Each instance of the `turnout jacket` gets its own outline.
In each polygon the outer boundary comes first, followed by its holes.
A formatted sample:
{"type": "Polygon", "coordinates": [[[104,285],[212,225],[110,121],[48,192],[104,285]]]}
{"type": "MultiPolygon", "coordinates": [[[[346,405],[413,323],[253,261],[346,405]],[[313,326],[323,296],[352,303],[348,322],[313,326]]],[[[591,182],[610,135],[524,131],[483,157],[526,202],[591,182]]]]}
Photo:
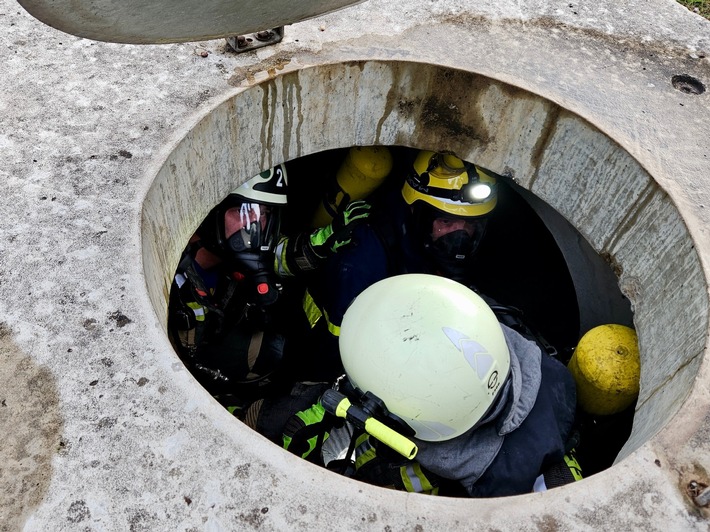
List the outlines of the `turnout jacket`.
{"type": "Polygon", "coordinates": [[[419,449],[415,462],[402,460],[366,436],[369,442],[360,441],[355,478],[379,485],[437,494],[440,488],[473,497],[493,497],[528,493],[532,491],[536,479],[549,468],[563,462],[575,418],[576,396],[574,380],[564,365],[540,350],[536,343],[527,339],[512,329],[503,325],[503,330],[511,356],[511,373],[501,394],[489,413],[475,426],[456,438],[442,442],[430,442],[414,439],[419,449]]]}

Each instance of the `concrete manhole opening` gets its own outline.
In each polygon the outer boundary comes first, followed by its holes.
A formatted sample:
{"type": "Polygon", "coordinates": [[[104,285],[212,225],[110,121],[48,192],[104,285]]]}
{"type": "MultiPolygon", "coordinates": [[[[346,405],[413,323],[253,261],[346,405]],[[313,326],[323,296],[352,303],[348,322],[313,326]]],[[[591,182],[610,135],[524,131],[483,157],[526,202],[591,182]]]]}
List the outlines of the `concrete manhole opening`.
{"type": "MultiPolygon", "coordinates": [[[[209,112],[178,143],[159,170],[143,204],[143,256],[149,297],[167,333],[169,299],[178,261],[190,237],[216,205],[247,178],[283,163],[289,175],[289,201],[283,227],[285,235],[301,231],[352,146],[376,146],[392,153],[393,169],[376,194],[402,179],[419,148],[453,153],[499,177],[500,200],[477,252],[475,263],[478,289],[502,302],[517,306],[557,349],[565,362],[581,335],[598,324],[613,323],[631,326],[638,332],[641,362],[639,399],[619,414],[587,420],[595,426],[586,439],[590,453],[579,455],[587,476],[608,468],[645,443],[671,418],[688,395],[701,357],[707,310],[705,283],[694,248],[681,217],[666,194],[628,153],[581,118],[543,98],[474,74],[414,63],[367,62],[324,66],[289,73],[234,94],[209,112]]],[[[302,313],[300,300],[291,302],[293,314],[302,313]]]]}

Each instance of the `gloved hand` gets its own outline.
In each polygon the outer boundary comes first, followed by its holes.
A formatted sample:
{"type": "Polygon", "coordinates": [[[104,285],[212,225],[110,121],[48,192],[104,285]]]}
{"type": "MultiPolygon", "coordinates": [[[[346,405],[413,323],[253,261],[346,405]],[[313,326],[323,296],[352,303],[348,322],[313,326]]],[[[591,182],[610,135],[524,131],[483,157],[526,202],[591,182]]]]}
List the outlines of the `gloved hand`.
{"type": "Polygon", "coordinates": [[[315,255],[321,259],[326,258],[337,252],[341,248],[351,243],[352,233],[355,227],[366,220],[370,213],[370,204],[363,200],[359,200],[351,203],[341,212],[336,216],[330,224],[315,231],[310,235],[309,239],[311,247],[315,255]]]}
{"type": "Polygon", "coordinates": [[[328,439],[335,418],[326,412],[319,402],[307,409],[297,412],[287,422],[283,434],[283,448],[305,459],[309,457],[314,450],[319,451],[311,459],[318,460],[321,445],[328,439]]]}
{"type": "Polygon", "coordinates": [[[274,270],[283,277],[292,276],[299,273],[315,270],[327,258],[335,253],[341,248],[351,243],[352,239],[352,232],[355,227],[366,220],[370,212],[370,204],[361,200],[349,204],[329,225],[316,230],[309,234],[305,233],[300,233],[294,237],[285,237],[280,240],[275,251],[274,270]]]}

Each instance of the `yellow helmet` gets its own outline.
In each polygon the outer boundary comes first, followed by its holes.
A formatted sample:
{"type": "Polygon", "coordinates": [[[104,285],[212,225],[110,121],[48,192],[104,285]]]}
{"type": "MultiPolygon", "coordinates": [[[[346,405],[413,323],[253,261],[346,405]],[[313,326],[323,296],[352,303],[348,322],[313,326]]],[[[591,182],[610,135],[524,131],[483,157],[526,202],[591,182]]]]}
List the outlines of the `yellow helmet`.
{"type": "Polygon", "coordinates": [[[409,175],[401,191],[407,204],[411,205],[418,201],[423,201],[441,211],[455,216],[471,218],[486,215],[494,209],[497,203],[497,179],[479,168],[464,162],[454,155],[422,150],[418,155],[413,165],[414,172],[409,175]]]}

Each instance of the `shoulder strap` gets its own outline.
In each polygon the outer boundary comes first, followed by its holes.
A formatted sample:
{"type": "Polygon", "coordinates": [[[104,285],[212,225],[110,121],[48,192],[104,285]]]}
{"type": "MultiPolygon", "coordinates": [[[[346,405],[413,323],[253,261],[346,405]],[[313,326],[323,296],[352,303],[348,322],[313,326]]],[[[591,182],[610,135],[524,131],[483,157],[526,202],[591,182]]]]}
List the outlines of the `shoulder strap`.
{"type": "Polygon", "coordinates": [[[543,335],[538,331],[533,329],[523,320],[524,312],[516,307],[503,305],[497,303],[489,304],[489,305],[498,319],[499,322],[509,327],[528,339],[536,342],[542,351],[553,357],[557,357],[558,353],[557,349],[545,339],[543,335]]]}

